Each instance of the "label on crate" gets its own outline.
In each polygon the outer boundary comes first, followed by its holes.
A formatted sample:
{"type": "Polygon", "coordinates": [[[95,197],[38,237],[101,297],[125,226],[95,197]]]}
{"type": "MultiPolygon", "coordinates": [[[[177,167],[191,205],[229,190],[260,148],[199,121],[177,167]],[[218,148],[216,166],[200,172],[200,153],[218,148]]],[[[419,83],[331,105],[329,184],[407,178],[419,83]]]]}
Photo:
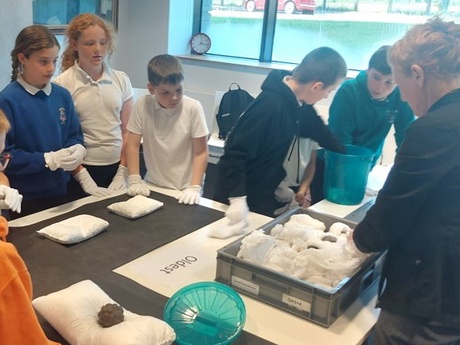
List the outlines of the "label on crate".
{"type": "Polygon", "coordinates": [[[282,302],[283,302],[292,307],[303,311],[310,312],[311,310],[311,304],[305,301],[289,295],[283,293],[282,298],[282,302]]]}
{"type": "Polygon", "coordinates": [[[232,276],[231,279],[231,284],[236,287],[249,292],[256,295],[259,295],[259,286],[251,282],[236,276],[232,276]]]}

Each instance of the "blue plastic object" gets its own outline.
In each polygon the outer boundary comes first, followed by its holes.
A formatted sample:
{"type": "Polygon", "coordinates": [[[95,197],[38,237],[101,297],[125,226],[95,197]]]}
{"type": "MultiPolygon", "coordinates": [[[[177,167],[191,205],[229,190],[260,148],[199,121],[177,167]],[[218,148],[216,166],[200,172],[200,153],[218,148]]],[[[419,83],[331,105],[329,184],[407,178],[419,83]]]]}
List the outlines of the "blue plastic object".
{"type": "Polygon", "coordinates": [[[176,334],[176,343],[183,345],[223,345],[228,344],[237,338],[244,326],[246,318],[246,311],[244,303],[240,296],[231,288],[223,284],[211,281],[209,282],[201,282],[188,285],[177,291],[168,301],[164,309],[163,318],[174,330],[176,334]]]}
{"type": "Polygon", "coordinates": [[[330,201],[335,203],[347,205],[355,205],[361,203],[364,197],[369,173],[372,168],[374,159],[374,152],[368,148],[352,145],[345,145],[347,153],[345,154],[324,150],[325,167],[324,180],[324,190],[325,198],[330,201]]]}

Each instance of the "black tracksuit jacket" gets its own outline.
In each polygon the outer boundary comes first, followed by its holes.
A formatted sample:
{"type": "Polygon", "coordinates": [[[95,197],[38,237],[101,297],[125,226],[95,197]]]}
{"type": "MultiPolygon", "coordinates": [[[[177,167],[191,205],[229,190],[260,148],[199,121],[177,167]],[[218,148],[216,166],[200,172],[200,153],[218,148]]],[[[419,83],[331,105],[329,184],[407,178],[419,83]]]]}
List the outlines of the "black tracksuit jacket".
{"type": "Polygon", "coordinates": [[[291,144],[295,136],[311,138],[319,143],[319,145],[334,151],[344,152],[344,148],[333,136],[311,105],[300,105],[294,94],[282,80],[290,72],[274,70],[267,77],[262,85],[262,91],[240,117],[227,138],[224,148],[224,153],[218,164],[218,175],[216,189],[216,199],[225,203],[229,197],[247,196],[248,205],[251,211],[272,216],[277,204],[274,195],[275,190],[286,175],[282,165],[291,144]]]}

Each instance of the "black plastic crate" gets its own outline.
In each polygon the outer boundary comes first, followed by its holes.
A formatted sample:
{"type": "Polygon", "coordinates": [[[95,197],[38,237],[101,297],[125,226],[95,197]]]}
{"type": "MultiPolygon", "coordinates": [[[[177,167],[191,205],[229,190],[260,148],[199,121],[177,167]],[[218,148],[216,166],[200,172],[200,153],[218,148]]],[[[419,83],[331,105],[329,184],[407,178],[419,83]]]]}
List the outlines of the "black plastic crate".
{"type": "MultiPolygon", "coordinates": [[[[343,279],[336,287],[330,289],[320,286],[310,284],[302,280],[294,278],[237,257],[244,236],[217,251],[217,267],[215,280],[223,283],[246,295],[323,326],[328,327],[363,293],[379,278],[383,261],[382,253],[371,254],[352,277],[343,279]]],[[[288,212],[259,228],[268,234],[275,225],[286,223],[293,214],[306,214],[323,222],[328,229],[334,222],[341,222],[347,224],[353,229],[356,223],[340,218],[299,207],[288,212]]]]}

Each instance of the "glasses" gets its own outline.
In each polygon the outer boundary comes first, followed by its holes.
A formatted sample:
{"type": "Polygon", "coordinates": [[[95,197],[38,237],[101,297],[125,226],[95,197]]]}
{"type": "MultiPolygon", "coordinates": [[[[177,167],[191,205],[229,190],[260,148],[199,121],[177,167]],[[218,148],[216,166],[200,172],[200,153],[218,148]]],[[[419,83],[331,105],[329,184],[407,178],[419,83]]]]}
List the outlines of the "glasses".
{"type": "Polygon", "coordinates": [[[9,162],[12,157],[11,153],[5,152],[1,154],[0,155],[0,171],[4,171],[6,168],[9,162]]]}

